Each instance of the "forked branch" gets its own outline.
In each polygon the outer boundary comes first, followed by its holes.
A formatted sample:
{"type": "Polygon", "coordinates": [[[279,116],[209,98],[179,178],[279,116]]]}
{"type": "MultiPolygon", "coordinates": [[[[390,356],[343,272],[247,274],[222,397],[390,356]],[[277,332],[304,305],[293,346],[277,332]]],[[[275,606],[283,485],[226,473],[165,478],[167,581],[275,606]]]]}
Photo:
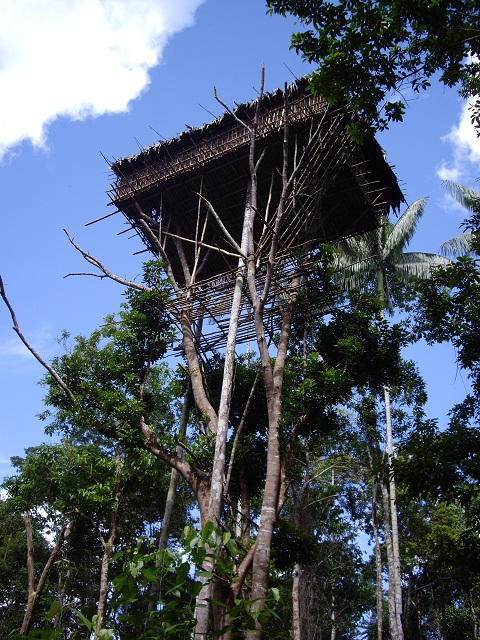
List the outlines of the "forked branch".
{"type": "MultiPolygon", "coordinates": [[[[91,264],[101,271],[106,277],[127,287],[134,288],[138,290],[147,291],[151,290],[147,286],[136,282],[124,279],[112,273],[98,260],[85,251],[78,245],[75,242],[66,229],[63,229],[69,241],[87,262],[91,264]]],[[[76,274],[68,274],[72,276],[76,274]]],[[[86,275],[92,275],[91,273],[86,275]]]]}

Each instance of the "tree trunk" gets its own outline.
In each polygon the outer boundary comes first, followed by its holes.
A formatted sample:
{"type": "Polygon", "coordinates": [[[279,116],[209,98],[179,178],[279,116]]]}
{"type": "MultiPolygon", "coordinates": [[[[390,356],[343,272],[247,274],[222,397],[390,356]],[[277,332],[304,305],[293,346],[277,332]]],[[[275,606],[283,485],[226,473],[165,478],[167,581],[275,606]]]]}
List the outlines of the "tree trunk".
{"type": "Polygon", "coordinates": [[[28,597],[27,604],[19,635],[27,636],[30,629],[35,608],[42,593],[49,573],[60,550],[65,540],[68,536],[74,524],[74,520],[63,526],[60,531],[36,586],[35,584],[34,550],[32,524],[30,516],[27,512],[23,517],[25,524],[27,544],[27,562],[28,584],[28,597]]]}
{"type": "MultiPolygon", "coordinates": [[[[180,474],[176,469],[172,468],[162,523],[158,546],[158,550],[161,551],[166,548],[170,529],[174,506],[177,487],[180,474]]],[[[183,441],[185,436],[191,402],[191,389],[189,384],[184,398],[178,433],[178,440],[183,441]]],[[[149,595],[151,599],[148,604],[148,612],[150,613],[156,609],[158,603],[159,587],[159,583],[156,581],[151,584],[149,595]]],[[[183,457],[183,450],[181,446],[177,445],[177,456],[183,457]]],[[[157,556],[156,563],[157,570],[160,565],[160,560],[157,556]]]]}
{"type": "MultiPolygon", "coordinates": [[[[257,299],[254,309],[254,313],[257,342],[260,353],[267,398],[268,426],[267,468],[257,540],[257,547],[253,558],[252,581],[252,598],[258,601],[256,608],[262,609],[268,591],[271,548],[273,530],[278,514],[280,481],[282,468],[280,450],[280,433],[279,428],[281,416],[281,403],[285,364],[290,333],[292,314],[291,308],[285,311],[274,366],[272,371],[270,356],[264,331],[262,313],[262,306],[257,299]]],[[[300,283],[300,277],[298,274],[293,280],[291,286],[293,292],[297,291],[300,283]]],[[[260,640],[262,635],[260,626],[257,622],[257,629],[252,635],[253,640],[260,640]]],[[[250,279],[249,286],[253,294],[254,284],[250,279]]]]}
{"type": "Polygon", "coordinates": [[[390,401],[390,395],[388,387],[384,386],[385,405],[386,417],[386,435],[389,488],[389,500],[392,538],[394,581],[395,614],[398,639],[403,640],[402,613],[402,599],[401,578],[398,523],[396,500],[396,486],[393,465],[393,444],[391,414],[390,401]]]}
{"type": "MultiPolygon", "coordinates": [[[[393,437],[389,388],[384,384],[385,415],[386,425],[386,444],[389,496],[389,505],[388,514],[391,530],[392,543],[391,560],[391,567],[389,563],[389,594],[390,592],[390,582],[393,582],[393,591],[392,595],[393,601],[395,620],[395,640],[403,640],[402,613],[402,599],[401,578],[398,523],[396,499],[396,487],[393,466],[393,437]]],[[[383,267],[379,266],[377,270],[377,286],[380,299],[382,303],[381,316],[382,323],[386,324],[385,313],[385,300],[384,277],[383,267]]]]}
{"type": "Polygon", "coordinates": [[[301,568],[299,564],[295,562],[294,569],[292,591],[292,620],[293,640],[301,640],[301,622],[300,613],[301,609],[300,604],[300,578],[301,568]]]}
{"type": "Polygon", "coordinates": [[[108,574],[109,564],[112,554],[116,538],[117,530],[119,506],[123,491],[121,485],[121,476],[123,465],[120,455],[118,445],[115,457],[117,465],[116,476],[117,476],[115,493],[114,497],[115,499],[114,504],[110,518],[108,540],[105,541],[103,536],[99,532],[99,536],[102,543],[103,549],[100,577],[99,598],[97,608],[96,620],[93,640],[98,640],[104,624],[108,593],[108,574]]]}
{"type": "Polygon", "coordinates": [[[390,505],[387,485],[384,477],[382,480],[382,495],[384,526],[384,532],[387,555],[387,562],[389,578],[388,596],[389,610],[389,623],[391,640],[400,640],[398,635],[397,624],[397,618],[395,610],[395,589],[394,566],[394,561],[393,546],[390,525],[390,515],[389,513],[390,505]]]}
{"type": "MultiPolygon", "coordinates": [[[[253,123],[249,129],[250,139],[249,162],[250,173],[245,206],[239,258],[231,308],[225,358],[223,379],[219,406],[214,458],[211,479],[208,519],[219,527],[223,501],[223,495],[225,476],[225,457],[234,369],[235,349],[239,318],[242,301],[247,265],[246,257],[253,253],[253,226],[257,203],[257,165],[255,161],[256,132],[262,99],[264,82],[264,69],[262,66],[262,74],[259,95],[253,123]]],[[[196,622],[195,636],[196,640],[207,640],[209,609],[209,603],[212,591],[212,583],[202,577],[203,584],[200,592],[197,597],[195,614],[196,622]]],[[[212,574],[214,567],[214,559],[208,554],[202,570],[212,574]]]]}
{"type": "MultiPolygon", "coordinates": [[[[241,307],[245,275],[245,261],[240,257],[231,309],[221,393],[218,415],[218,422],[215,449],[210,488],[210,500],[207,519],[219,527],[223,500],[223,493],[225,474],[225,459],[228,430],[231,395],[233,384],[235,350],[239,316],[241,307]]],[[[197,598],[195,614],[196,621],[195,638],[199,640],[207,640],[209,614],[212,584],[209,579],[202,577],[202,588],[197,598]]],[[[249,202],[247,201],[242,238],[242,250],[246,255],[248,244],[248,237],[251,227],[253,213],[249,202]]],[[[213,573],[214,565],[214,558],[208,554],[202,568],[204,572],[213,573]]]]}
{"type": "Polygon", "coordinates": [[[331,617],[331,631],[330,640],[336,640],[337,633],[336,622],[335,600],[334,594],[332,597],[332,609],[330,619],[331,617]]]}
{"type": "Polygon", "coordinates": [[[479,629],[477,611],[477,609],[475,605],[475,601],[471,589],[468,594],[469,596],[470,610],[471,610],[473,625],[473,637],[478,639],[479,629]]]}
{"type": "Polygon", "coordinates": [[[372,489],[371,504],[372,506],[371,519],[374,538],[375,552],[376,578],[377,592],[376,597],[377,609],[376,613],[377,617],[377,639],[382,640],[383,634],[383,572],[381,552],[381,547],[378,532],[376,506],[377,483],[373,481],[372,489]]]}
{"type": "Polygon", "coordinates": [[[103,552],[100,576],[100,582],[99,597],[97,609],[96,620],[94,635],[94,640],[98,640],[103,627],[105,615],[108,592],[108,574],[109,562],[112,554],[113,546],[116,536],[116,522],[111,522],[110,533],[108,541],[103,544],[103,552]]]}
{"type": "Polygon", "coordinates": [[[58,601],[60,606],[55,616],[54,623],[54,627],[57,631],[60,627],[62,615],[62,611],[64,603],[66,591],[66,585],[70,576],[70,569],[67,569],[65,575],[61,574],[59,575],[58,592],[58,601]]]}

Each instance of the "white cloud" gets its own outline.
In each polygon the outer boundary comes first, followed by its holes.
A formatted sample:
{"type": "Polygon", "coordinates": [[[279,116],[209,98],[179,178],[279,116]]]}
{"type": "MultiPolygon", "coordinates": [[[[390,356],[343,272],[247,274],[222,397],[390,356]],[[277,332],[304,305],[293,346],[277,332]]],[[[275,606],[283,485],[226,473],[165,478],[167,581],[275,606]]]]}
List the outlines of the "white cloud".
{"type": "MultiPolygon", "coordinates": [[[[0,360],[1,364],[9,368],[12,364],[31,363],[35,362],[34,356],[31,353],[18,337],[14,337],[5,339],[0,342],[0,360]]],[[[49,359],[58,348],[58,344],[53,338],[49,329],[46,327],[30,332],[27,339],[37,352],[41,353],[42,357],[49,359]]],[[[0,370],[4,367],[0,366],[0,370]]]]}
{"type": "Polygon", "coordinates": [[[79,120],[108,113],[118,113],[127,110],[130,103],[148,86],[150,70],[161,62],[164,48],[169,38],[179,31],[193,24],[194,13],[203,0],[2,0],[0,6],[0,159],[18,143],[28,139],[36,147],[46,147],[48,125],[61,116],[79,120]]]}
{"type": "Polygon", "coordinates": [[[452,154],[451,160],[443,162],[437,173],[442,180],[451,180],[462,183],[469,183],[474,179],[478,178],[480,174],[480,139],[470,120],[471,113],[469,109],[469,103],[463,102],[459,117],[459,121],[458,125],[453,126],[449,133],[441,138],[443,142],[450,145],[452,154]]]}

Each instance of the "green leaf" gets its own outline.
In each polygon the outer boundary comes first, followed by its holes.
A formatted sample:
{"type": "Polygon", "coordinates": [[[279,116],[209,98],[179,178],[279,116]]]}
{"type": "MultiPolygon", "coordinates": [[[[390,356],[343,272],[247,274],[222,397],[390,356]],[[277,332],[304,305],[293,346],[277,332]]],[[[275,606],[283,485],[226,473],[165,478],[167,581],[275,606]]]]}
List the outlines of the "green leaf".
{"type": "Polygon", "coordinates": [[[271,590],[270,590],[272,594],[275,601],[278,602],[280,599],[280,593],[278,588],[276,587],[272,587],[271,590]]]}
{"type": "Polygon", "coordinates": [[[90,633],[93,629],[93,622],[89,620],[79,611],[75,609],[72,609],[72,612],[77,616],[79,620],[79,624],[86,627],[90,633]]]}
{"type": "Polygon", "coordinates": [[[58,601],[56,601],[52,603],[46,616],[46,620],[49,622],[52,621],[61,607],[61,603],[58,601]]]}
{"type": "Polygon", "coordinates": [[[204,527],[202,532],[202,536],[203,540],[207,541],[208,539],[214,531],[215,529],[213,522],[209,521],[207,521],[204,527]]]}

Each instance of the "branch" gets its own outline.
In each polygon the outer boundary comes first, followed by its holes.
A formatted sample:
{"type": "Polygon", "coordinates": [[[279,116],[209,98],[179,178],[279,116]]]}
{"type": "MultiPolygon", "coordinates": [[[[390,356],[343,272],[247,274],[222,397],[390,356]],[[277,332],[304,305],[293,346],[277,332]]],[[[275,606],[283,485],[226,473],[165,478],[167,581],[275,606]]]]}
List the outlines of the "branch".
{"type": "Polygon", "coordinates": [[[235,120],[241,125],[243,126],[250,132],[252,131],[250,126],[240,119],[232,109],[218,97],[217,90],[215,86],[214,87],[214,97],[225,110],[232,115],[235,120]]]}
{"type": "MultiPolygon", "coordinates": [[[[218,251],[226,255],[231,256],[238,258],[239,255],[226,250],[222,249],[217,246],[207,244],[201,241],[195,240],[178,235],[170,232],[164,231],[163,234],[167,236],[171,237],[175,240],[183,241],[191,243],[200,246],[205,249],[218,251]]],[[[243,254],[240,254],[243,258],[243,254]]]]}
{"type": "Polygon", "coordinates": [[[106,274],[98,274],[87,272],[73,272],[65,275],[64,278],[70,277],[73,276],[85,276],[96,277],[100,279],[102,279],[108,277],[106,274]]]}
{"type": "Polygon", "coordinates": [[[235,435],[230,456],[229,465],[224,490],[224,495],[227,496],[229,488],[235,455],[238,442],[241,433],[252,401],[256,386],[260,377],[260,370],[258,370],[250,391],[238,428],[235,435]]]}
{"type": "Polygon", "coordinates": [[[177,436],[175,439],[176,444],[179,446],[191,457],[195,464],[197,469],[203,473],[207,473],[203,471],[200,463],[198,459],[193,452],[185,443],[181,442],[177,436]]]}
{"type": "Polygon", "coordinates": [[[38,582],[36,591],[39,595],[43,590],[48,574],[50,570],[53,565],[54,561],[62,546],[64,541],[68,538],[75,523],[72,519],[67,525],[63,525],[48,559],[47,563],[45,565],[41,575],[38,582]]]}
{"type": "Polygon", "coordinates": [[[236,581],[232,586],[232,590],[234,597],[238,597],[240,593],[244,583],[249,570],[250,570],[253,560],[256,551],[258,546],[258,537],[241,562],[238,568],[237,572],[236,581]]]}
{"type": "Polygon", "coordinates": [[[124,279],[111,273],[100,261],[89,254],[76,244],[65,228],[64,231],[69,241],[77,251],[79,251],[85,260],[97,268],[107,277],[127,287],[134,288],[143,291],[150,291],[148,286],[124,279]]]}
{"type": "Polygon", "coordinates": [[[30,597],[34,594],[35,590],[34,558],[34,552],[33,537],[31,519],[29,513],[25,513],[23,517],[25,524],[26,535],[27,549],[27,562],[28,584],[28,596],[30,597]]]}
{"type": "Polygon", "coordinates": [[[139,424],[144,439],[142,444],[143,448],[153,454],[154,456],[168,464],[172,468],[176,469],[185,480],[195,494],[200,481],[208,479],[209,475],[200,469],[195,467],[190,463],[177,455],[169,451],[160,443],[158,438],[154,431],[147,425],[142,416],[139,424]]]}
{"type": "Polygon", "coordinates": [[[245,259],[247,259],[241,248],[230,234],[224,225],[219,216],[212,205],[209,200],[199,193],[196,194],[206,203],[209,210],[212,214],[220,227],[221,231],[223,232],[227,239],[241,256],[245,259]]]}
{"type": "Polygon", "coordinates": [[[69,535],[74,523],[72,520],[68,525],[63,526],[53,547],[39,579],[37,586],[35,588],[34,569],[34,552],[33,535],[30,515],[26,512],[23,517],[25,523],[27,543],[27,560],[28,582],[28,600],[19,634],[21,636],[27,636],[29,632],[32,622],[33,613],[44,588],[47,577],[59,552],[64,541],[69,535]]]}
{"type": "Polygon", "coordinates": [[[74,396],[68,386],[59,375],[40,355],[24,336],[19,326],[12,306],[7,298],[2,278],[0,277],[0,295],[9,311],[13,322],[13,328],[23,343],[41,365],[47,370],[71,401],[75,402],[74,396]]]}

